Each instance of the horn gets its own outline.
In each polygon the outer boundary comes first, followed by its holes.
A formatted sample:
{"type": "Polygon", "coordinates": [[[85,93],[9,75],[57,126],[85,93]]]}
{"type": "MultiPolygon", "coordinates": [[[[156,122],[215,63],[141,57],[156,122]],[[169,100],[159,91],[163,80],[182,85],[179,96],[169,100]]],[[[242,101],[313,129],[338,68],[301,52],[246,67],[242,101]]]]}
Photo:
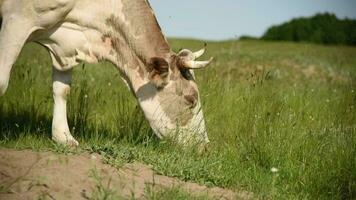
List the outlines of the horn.
{"type": "Polygon", "coordinates": [[[184,61],[183,64],[185,68],[194,69],[199,69],[204,68],[210,64],[213,60],[213,57],[212,57],[207,61],[184,61]]]}
{"type": "Polygon", "coordinates": [[[195,58],[196,59],[202,56],[205,52],[207,47],[207,43],[204,43],[204,48],[202,48],[202,49],[198,51],[193,53],[193,54],[195,58]]]}
{"type": "Polygon", "coordinates": [[[205,53],[206,49],[205,46],[204,48],[198,51],[193,53],[195,59],[199,58],[200,57],[205,53]]]}

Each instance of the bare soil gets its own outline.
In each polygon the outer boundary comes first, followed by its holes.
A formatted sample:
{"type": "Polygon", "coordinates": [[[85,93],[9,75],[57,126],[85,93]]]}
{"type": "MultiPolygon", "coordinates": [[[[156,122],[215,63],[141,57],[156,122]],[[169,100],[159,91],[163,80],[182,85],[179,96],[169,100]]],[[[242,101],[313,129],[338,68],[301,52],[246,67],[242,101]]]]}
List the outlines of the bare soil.
{"type": "Polygon", "coordinates": [[[183,182],[175,178],[159,175],[154,172],[150,167],[141,163],[134,163],[126,164],[119,169],[103,163],[101,156],[95,154],[65,155],[57,154],[50,152],[16,151],[17,150],[0,149],[0,199],[62,199],[93,199],[100,189],[104,189],[108,191],[113,191],[119,196],[125,199],[133,198],[138,199],[147,199],[146,191],[148,187],[155,189],[153,190],[178,187],[192,195],[206,195],[214,199],[251,199],[252,197],[248,192],[234,192],[230,190],[219,188],[210,188],[189,182],[183,182]],[[92,174],[97,174],[96,178],[92,174]]]}

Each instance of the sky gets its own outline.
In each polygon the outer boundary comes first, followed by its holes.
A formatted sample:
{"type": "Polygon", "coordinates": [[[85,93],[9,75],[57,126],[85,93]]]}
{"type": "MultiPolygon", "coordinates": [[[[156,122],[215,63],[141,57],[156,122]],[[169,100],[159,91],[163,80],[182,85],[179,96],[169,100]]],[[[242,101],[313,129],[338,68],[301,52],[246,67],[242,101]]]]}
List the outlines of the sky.
{"type": "Polygon", "coordinates": [[[356,19],[356,0],[151,0],[149,1],[155,12],[159,22],[163,30],[167,36],[171,37],[194,38],[210,40],[221,40],[238,38],[242,35],[261,36],[272,25],[277,25],[296,17],[300,17],[311,16],[319,12],[331,12],[335,14],[340,18],[351,18],[356,19]]]}

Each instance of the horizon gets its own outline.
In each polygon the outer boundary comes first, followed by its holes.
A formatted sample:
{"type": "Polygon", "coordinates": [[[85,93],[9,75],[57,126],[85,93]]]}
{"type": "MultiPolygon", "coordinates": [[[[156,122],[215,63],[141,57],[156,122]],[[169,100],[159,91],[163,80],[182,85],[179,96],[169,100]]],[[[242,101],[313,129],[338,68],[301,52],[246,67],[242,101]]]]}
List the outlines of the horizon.
{"type": "Polygon", "coordinates": [[[272,4],[266,0],[259,1],[255,0],[250,1],[244,0],[222,0],[218,2],[213,0],[196,0],[193,2],[185,0],[178,1],[168,0],[163,1],[155,0],[150,0],[150,3],[154,10],[159,23],[167,37],[171,38],[194,39],[214,41],[220,41],[238,39],[242,36],[260,37],[266,32],[269,27],[282,24],[296,18],[306,17],[310,17],[320,13],[329,13],[334,14],[340,19],[356,19],[356,1],[350,0],[341,0],[337,2],[333,0],[314,0],[316,1],[302,0],[296,1],[291,0],[285,1],[281,0],[277,0],[272,4]],[[270,11],[266,15],[266,10],[270,11]]]}

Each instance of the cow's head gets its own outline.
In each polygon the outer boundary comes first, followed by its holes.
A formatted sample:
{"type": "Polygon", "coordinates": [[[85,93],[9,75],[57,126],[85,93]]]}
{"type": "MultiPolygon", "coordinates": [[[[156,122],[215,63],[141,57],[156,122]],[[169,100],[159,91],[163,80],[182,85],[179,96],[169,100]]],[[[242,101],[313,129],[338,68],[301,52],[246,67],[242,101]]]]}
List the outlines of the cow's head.
{"type": "Polygon", "coordinates": [[[200,101],[200,97],[198,87],[195,79],[193,70],[206,67],[213,60],[205,61],[194,61],[204,53],[205,49],[194,53],[189,50],[183,50],[176,54],[172,54],[168,60],[160,58],[152,58],[147,67],[149,74],[150,82],[144,85],[137,90],[136,94],[139,100],[141,106],[152,128],[159,137],[171,137],[184,144],[198,143],[207,144],[209,141],[206,130],[204,117],[200,101]]]}

